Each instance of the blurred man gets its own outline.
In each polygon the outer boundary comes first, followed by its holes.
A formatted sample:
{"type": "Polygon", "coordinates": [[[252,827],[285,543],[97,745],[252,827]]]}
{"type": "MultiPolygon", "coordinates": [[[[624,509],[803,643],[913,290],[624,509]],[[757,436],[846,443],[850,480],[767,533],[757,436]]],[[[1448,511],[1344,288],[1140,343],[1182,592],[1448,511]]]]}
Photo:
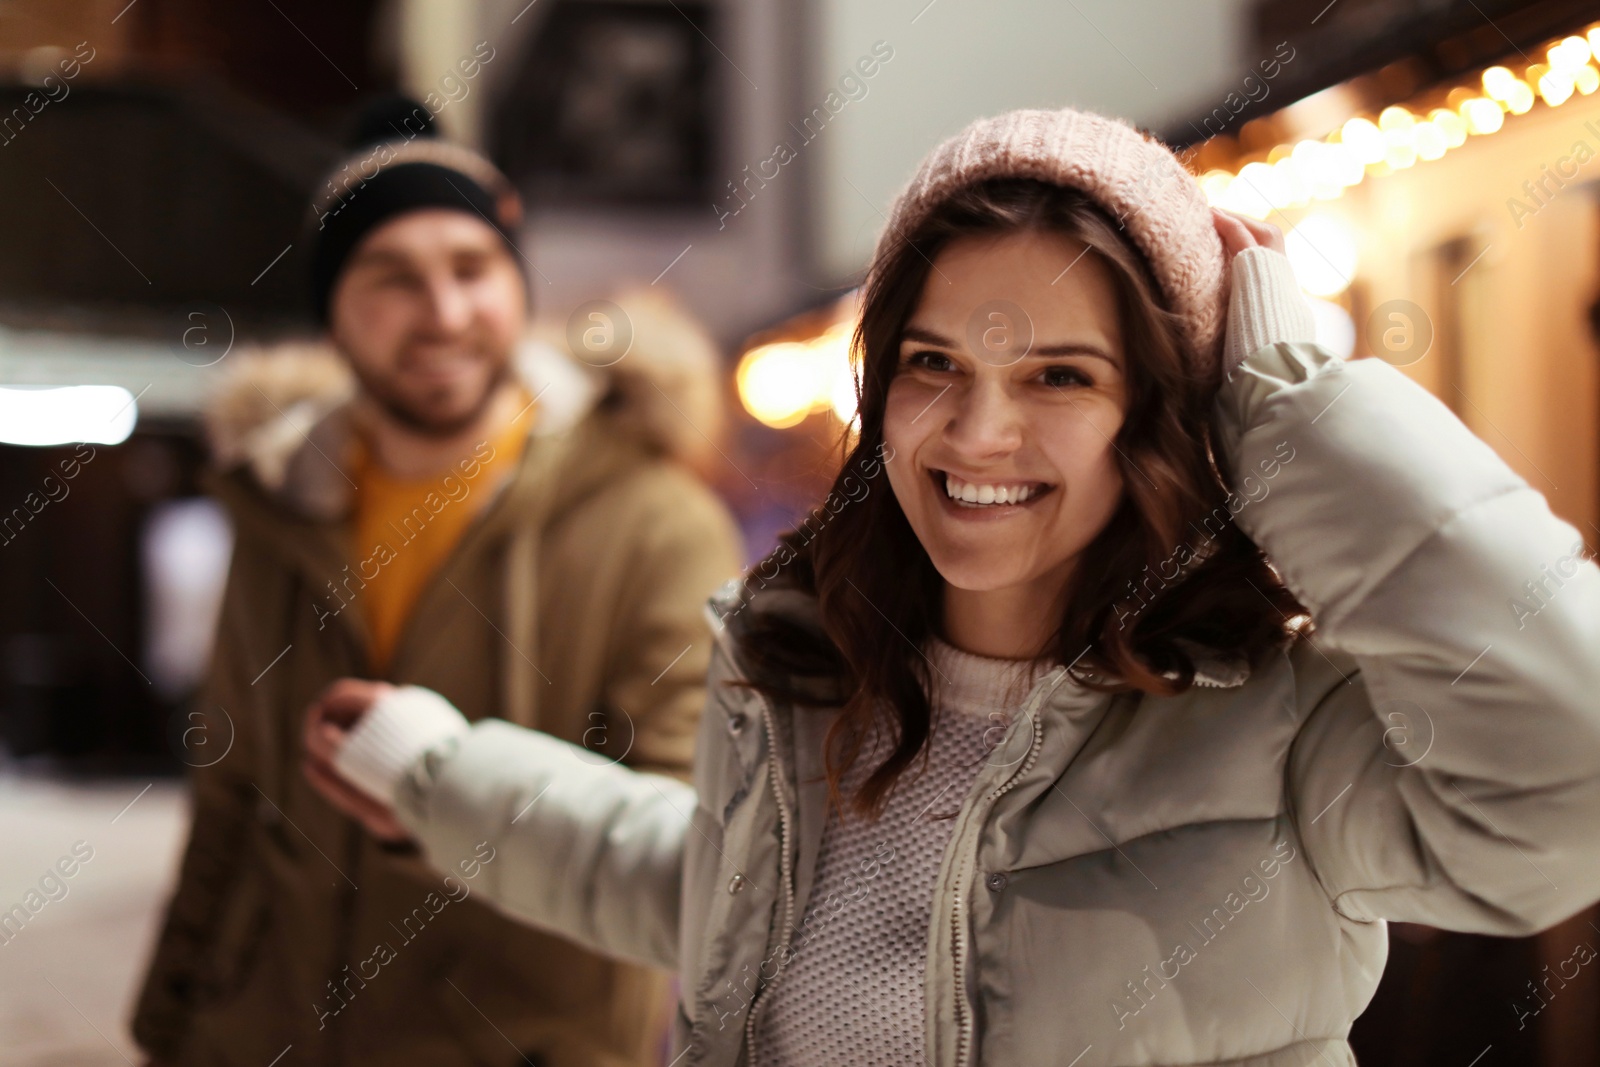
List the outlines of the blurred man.
{"type": "Polygon", "coordinates": [[[601,958],[508,920],[473,898],[474,879],[495,871],[489,842],[445,872],[426,868],[411,845],[379,843],[324,803],[301,776],[299,714],[333,678],[356,675],[436,688],[473,718],[496,714],[587,746],[596,758],[681,775],[688,769],[710,647],[702,602],[740,563],[727,512],[678,460],[715,414],[704,406],[715,364],[704,337],[658,306],[608,307],[590,334],[603,375],[574,363],[526,364],[527,277],[513,238],[519,202],[503,176],[479,156],[432,139],[370,148],[336,171],[318,208],[313,270],[316,303],[341,362],[297,353],[247,359],[208,419],[222,466],[215,489],[232,513],[237,537],[202,723],[187,734],[196,770],[194,821],[181,873],[136,1011],[133,1032],[157,1064],[425,1064],[644,1065],[657,1059],[667,999],[662,975],[601,958]]]}

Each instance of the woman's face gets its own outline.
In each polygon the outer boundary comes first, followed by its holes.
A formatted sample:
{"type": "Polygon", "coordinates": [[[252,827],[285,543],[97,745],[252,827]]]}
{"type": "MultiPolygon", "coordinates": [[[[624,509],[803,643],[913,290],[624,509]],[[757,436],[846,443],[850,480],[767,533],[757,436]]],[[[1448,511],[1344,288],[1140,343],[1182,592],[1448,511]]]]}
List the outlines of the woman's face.
{"type": "Polygon", "coordinates": [[[1056,234],[1021,232],[954,240],[939,253],[901,338],[897,371],[888,392],[884,433],[895,460],[886,466],[893,490],[916,535],[944,580],[957,589],[977,593],[1001,590],[1053,598],[1063,588],[1077,556],[1110,521],[1124,489],[1114,444],[1127,406],[1126,363],[1110,269],[1077,240],[1056,234]]]}

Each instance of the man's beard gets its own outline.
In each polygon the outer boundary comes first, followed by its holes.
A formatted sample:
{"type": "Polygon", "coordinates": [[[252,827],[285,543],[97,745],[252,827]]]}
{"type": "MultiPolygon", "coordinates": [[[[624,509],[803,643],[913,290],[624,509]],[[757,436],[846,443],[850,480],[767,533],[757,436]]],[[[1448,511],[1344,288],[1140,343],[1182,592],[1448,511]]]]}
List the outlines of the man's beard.
{"type": "Polygon", "coordinates": [[[387,381],[363,373],[356,367],[356,374],[363,389],[388,416],[408,430],[421,436],[443,439],[455,436],[481,418],[493,401],[500,387],[511,378],[510,360],[500,362],[477,400],[467,411],[457,416],[442,418],[424,409],[417,403],[389,389],[387,381]]]}

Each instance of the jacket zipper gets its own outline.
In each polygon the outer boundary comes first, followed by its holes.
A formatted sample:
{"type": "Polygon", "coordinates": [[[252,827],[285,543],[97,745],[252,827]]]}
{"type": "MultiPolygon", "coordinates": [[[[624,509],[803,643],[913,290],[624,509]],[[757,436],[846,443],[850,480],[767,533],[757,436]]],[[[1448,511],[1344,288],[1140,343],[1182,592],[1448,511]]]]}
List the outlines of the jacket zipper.
{"type": "Polygon", "coordinates": [[[749,1007],[745,1029],[746,1067],[755,1067],[756,1059],[755,1030],[758,1010],[766,993],[782,974],[781,953],[793,928],[794,896],[792,865],[789,846],[790,828],[790,812],[781,787],[779,751],[779,743],[770,701],[762,698],[762,715],[767,729],[769,748],[769,778],[779,811],[780,878],[782,884],[784,904],[783,919],[776,938],[769,938],[766,952],[780,952],[780,969],[771,982],[758,990],[749,1007]]]}
{"type": "MultiPolygon", "coordinates": [[[[954,1002],[958,1033],[956,1060],[957,1067],[965,1067],[972,1036],[972,1014],[967,1004],[963,954],[965,941],[962,926],[964,914],[961,889],[970,879],[969,872],[976,863],[976,844],[972,863],[964,862],[954,890],[951,918],[952,950],[952,965],[955,989],[954,1002]]],[[[1021,766],[1004,782],[993,789],[985,800],[982,818],[986,818],[996,801],[1013,787],[1034,765],[1042,748],[1042,722],[1037,715],[1040,707],[1057,686],[1053,685],[1039,695],[1027,714],[1033,723],[1033,737],[1028,755],[1021,766]]],[[[979,824],[981,839],[981,820],[979,824]]]]}
{"type": "MultiPolygon", "coordinates": [[[[958,1030],[956,1067],[966,1067],[972,1038],[972,1014],[967,1004],[963,954],[965,942],[962,926],[963,916],[962,887],[970,881],[968,872],[976,863],[975,849],[972,863],[965,863],[954,890],[951,919],[952,957],[955,988],[955,1008],[958,1030]]],[[[1057,686],[1053,686],[1035,700],[1029,712],[1034,721],[1034,735],[1028,756],[1016,772],[992,791],[985,800],[983,818],[1003,794],[1013,789],[1016,784],[1034,765],[1042,747],[1043,722],[1038,720],[1038,710],[1057,686]]],[[[1229,688],[1226,684],[1197,678],[1195,684],[1220,688],[1229,688]]]]}

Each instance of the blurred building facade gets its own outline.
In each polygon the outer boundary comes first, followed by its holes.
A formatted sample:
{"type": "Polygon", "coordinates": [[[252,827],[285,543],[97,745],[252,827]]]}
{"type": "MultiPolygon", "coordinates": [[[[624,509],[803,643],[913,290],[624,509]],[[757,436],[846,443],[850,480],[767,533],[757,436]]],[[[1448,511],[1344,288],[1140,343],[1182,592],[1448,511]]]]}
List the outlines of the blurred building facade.
{"type": "MultiPolygon", "coordinates": [[[[1170,129],[1216,204],[1272,221],[1290,234],[1290,256],[1308,294],[1316,298],[1323,339],[1353,358],[1384,358],[1433,392],[1581,532],[1591,555],[1600,543],[1600,64],[1600,23],[1591,5],[1556,2],[1530,4],[1345,2],[1308,26],[1303,4],[1267,0],[1254,13],[1255,53],[1289,49],[1213,104],[1195,109],[1170,129]],[[1284,91],[1268,100],[1269,73],[1284,91]]],[[[1600,974],[1576,961],[1594,958],[1600,913],[1589,909],[1535,938],[1512,939],[1450,933],[1402,924],[1391,926],[1391,956],[1376,998],[1351,1038],[1363,1067],[1508,1063],[1571,1066],[1600,1062],[1600,974]]],[[[1434,739],[1434,723],[1396,722],[1405,758],[1421,758],[1434,739]]],[[[1518,625],[1522,590],[1507,590],[1506,625],[1518,625]]]]}

